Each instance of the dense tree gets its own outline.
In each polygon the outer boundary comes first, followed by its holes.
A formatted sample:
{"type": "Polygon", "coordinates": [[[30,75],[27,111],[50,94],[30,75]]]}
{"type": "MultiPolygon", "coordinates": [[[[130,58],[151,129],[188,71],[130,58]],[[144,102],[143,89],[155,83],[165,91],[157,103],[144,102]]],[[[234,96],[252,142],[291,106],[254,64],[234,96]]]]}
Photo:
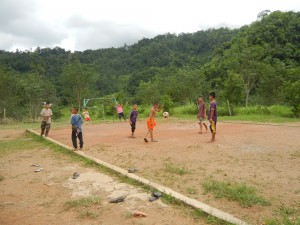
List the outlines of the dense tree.
{"type": "Polygon", "coordinates": [[[83,98],[88,97],[90,93],[93,89],[94,84],[93,80],[94,70],[90,65],[80,63],[77,59],[71,63],[67,65],[63,68],[63,72],[61,76],[61,83],[63,87],[64,98],[65,98],[67,102],[73,104],[77,104],[79,108],[79,110],[82,103],[83,98]]]}
{"type": "Polygon", "coordinates": [[[160,100],[169,104],[183,104],[194,100],[200,95],[206,96],[211,89],[217,92],[219,103],[229,101],[235,105],[261,104],[265,105],[276,104],[288,104],[293,106],[296,111],[298,106],[296,93],[300,92],[298,83],[300,71],[300,12],[264,12],[260,15],[258,20],[249,25],[233,30],[227,28],[213,29],[192,33],[170,34],[159,35],[151,39],[145,38],[130,46],[126,45],[119,48],[113,48],[70,52],[58,47],[52,48],[38,48],[34,50],[10,52],[0,51],[0,112],[5,106],[9,115],[16,117],[13,112],[17,111],[32,118],[36,117],[36,110],[42,101],[51,100],[57,105],[81,104],[83,98],[111,95],[121,96],[125,99],[146,104],[160,100]]]}

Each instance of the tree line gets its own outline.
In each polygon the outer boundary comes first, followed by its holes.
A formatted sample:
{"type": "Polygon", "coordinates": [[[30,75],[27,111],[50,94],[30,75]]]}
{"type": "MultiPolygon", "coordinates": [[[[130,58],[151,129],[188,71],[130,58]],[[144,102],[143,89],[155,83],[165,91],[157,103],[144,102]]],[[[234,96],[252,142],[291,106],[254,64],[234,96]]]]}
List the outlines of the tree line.
{"type": "Polygon", "coordinates": [[[299,116],[300,106],[300,51],[299,47],[300,39],[300,12],[283,12],[277,11],[263,16],[259,20],[238,29],[223,28],[200,31],[194,33],[170,34],[159,35],[151,39],[145,38],[132,45],[114,48],[70,52],[59,47],[51,48],[38,48],[34,50],[10,52],[0,50],[0,113],[5,107],[7,116],[17,118],[25,116],[32,118],[37,117],[42,101],[49,101],[62,106],[81,104],[83,98],[99,97],[114,94],[118,96],[120,101],[126,100],[143,104],[148,104],[154,101],[162,101],[166,105],[184,104],[193,101],[200,95],[206,96],[211,90],[215,91],[221,103],[227,101],[236,106],[261,105],[283,104],[292,106],[295,114],[299,116]]]}

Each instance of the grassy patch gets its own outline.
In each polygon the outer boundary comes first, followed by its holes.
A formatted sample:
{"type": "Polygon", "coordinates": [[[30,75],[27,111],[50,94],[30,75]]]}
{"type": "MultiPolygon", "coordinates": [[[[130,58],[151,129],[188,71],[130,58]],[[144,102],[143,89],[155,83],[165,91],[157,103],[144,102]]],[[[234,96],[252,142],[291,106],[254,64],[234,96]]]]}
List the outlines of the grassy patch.
{"type": "Polygon", "coordinates": [[[0,141],[0,157],[2,157],[9,153],[10,153],[26,149],[26,150],[31,149],[39,148],[43,148],[44,146],[43,144],[35,141],[30,137],[28,135],[24,135],[24,136],[19,137],[19,139],[6,141],[0,141]]]}
{"type": "Polygon", "coordinates": [[[257,195],[255,189],[244,184],[225,182],[213,180],[210,180],[206,181],[202,184],[204,189],[206,193],[211,192],[214,194],[216,198],[225,198],[232,201],[235,201],[239,202],[241,206],[246,207],[250,207],[254,205],[269,205],[270,203],[262,197],[257,195]]]}
{"type": "Polygon", "coordinates": [[[188,169],[187,168],[178,166],[171,163],[166,163],[165,166],[165,172],[172,173],[180,175],[184,175],[192,172],[188,169]]]}
{"type": "Polygon", "coordinates": [[[227,116],[223,116],[219,117],[219,120],[222,121],[243,121],[252,122],[269,123],[284,123],[299,122],[299,119],[297,118],[289,118],[271,115],[265,115],[251,114],[249,115],[245,115],[227,116]]]}
{"type": "Polygon", "coordinates": [[[300,151],[297,151],[293,153],[292,152],[291,157],[295,158],[300,157],[300,151]]]}
{"type": "Polygon", "coordinates": [[[197,190],[194,188],[189,187],[189,188],[186,189],[189,194],[198,194],[197,190]]]}
{"type": "Polygon", "coordinates": [[[88,210],[83,210],[85,211],[81,211],[80,214],[80,218],[84,219],[82,218],[97,219],[99,216],[100,215],[96,213],[88,210]]]}
{"type": "Polygon", "coordinates": [[[101,199],[99,197],[93,196],[91,197],[84,198],[73,200],[68,201],[64,204],[64,208],[67,210],[72,209],[70,208],[83,207],[89,207],[95,205],[101,205],[101,199]]]}
{"type": "Polygon", "coordinates": [[[188,205],[187,205],[183,202],[182,202],[170,195],[168,195],[164,194],[161,199],[165,204],[176,206],[176,207],[181,209],[183,211],[189,216],[196,220],[199,220],[204,221],[208,224],[217,225],[230,225],[232,224],[222,220],[221,220],[202,211],[194,208],[188,205]]]}
{"type": "Polygon", "coordinates": [[[0,181],[3,181],[4,180],[4,176],[0,175],[0,181]]]}
{"type": "Polygon", "coordinates": [[[268,225],[300,225],[300,222],[299,209],[288,207],[284,205],[281,205],[276,212],[276,216],[273,217],[275,218],[268,218],[264,220],[265,223],[263,224],[268,225]]]}
{"type": "Polygon", "coordinates": [[[192,214],[193,218],[197,220],[200,219],[204,219],[204,220],[207,224],[220,225],[230,225],[231,223],[226,222],[219,219],[210,215],[209,215],[202,211],[198,210],[193,210],[192,214]]]}

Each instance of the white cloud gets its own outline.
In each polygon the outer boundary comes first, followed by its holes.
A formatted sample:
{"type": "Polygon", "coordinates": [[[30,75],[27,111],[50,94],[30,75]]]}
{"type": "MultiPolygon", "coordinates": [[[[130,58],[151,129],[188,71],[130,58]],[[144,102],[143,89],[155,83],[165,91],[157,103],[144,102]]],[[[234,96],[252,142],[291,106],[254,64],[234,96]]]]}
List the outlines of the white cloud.
{"type": "Polygon", "coordinates": [[[222,26],[237,27],[250,23],[255,20],[258,13],[263,10],[268,9],[272,11],[278,10],[285,11],[291,10],[300,11],[300,2],[295,0],[280,1],[262,0],[243,1],[239,0],[164,0],[53,0],[28,0],[24,1],[16,0],[0,0],[0,34],[1,40],[0,49],[12,50],[16,48],[25,49],[37,47],[53,47],[57,45],[66,49],[75,50],[93,49],[122,46],[124,43],[131,44],[144,37],[153,37],[158,34],[167,33],[195,32],[200,29],[217,28],[222,26]]]}

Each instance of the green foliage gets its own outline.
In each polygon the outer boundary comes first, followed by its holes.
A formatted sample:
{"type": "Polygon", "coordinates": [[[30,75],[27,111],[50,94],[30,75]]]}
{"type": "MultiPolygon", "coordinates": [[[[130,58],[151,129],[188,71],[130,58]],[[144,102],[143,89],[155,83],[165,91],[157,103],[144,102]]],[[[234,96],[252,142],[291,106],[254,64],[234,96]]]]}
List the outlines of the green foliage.
{"type": "Polygon", "coordinates": [[[198,191],[194,188],[189,187],[188,189],[187,187],[187,192],[190,194],[198,194],[198,191]]]}
{"type": "Polygon", "coordinates": [[[83,210],[85,211],[81,211],[80,214],[80,218],[88,218],[95,219],[99,217],[99,215],[95,212],[94,212],[87,210],[83,210]]]}
{"type": "Polygon", "coordinates": [[[163,95],[160,99],[160,103],[163,107],[163,111],[166,112],[172,113],[171,112],[171,111],[174,106],[174,104],[171,98],[169,97],[171,96],[169,96],[165,94],[166,95],[163,95]]]}
{"type": "Polygon", "coordinates": [[[64,207],[67,211],[68,210],[72,208],[81,207],[89,207],[93,205],[101,205],[101,200],[100,198],[96,196],[91,196],[93,197],[89,197],[78,199],[67,201],[65,204],[64,202],[64,207]]]}
{"type": "MultiPolygon", "coordinates": [[[[258,21],[239,29],[231,30],[227,28],[213,29],[177,35],[168,33],[163,35],[159,35],[151,39],[145,38],[130,46],[125,45],[119,48],[113,48],[72,52],[56,47],[52,49],[48,48],[38,48],[34,51],[23,51],[12,52],[0,51],[0,117],[3,118],[3,109],[7,109],[7,116],[21,120],[33,121],[37,119],[42,102],[49,100],[56,106],[70,106],[75,104],[80,106],[83,98],[91,98],[117,94],[118,101],[148,105],[160,100],[165,106],[164,111],[172,111],[173,106],[186,104],[194,101],[200,95],[206,97],[211,90],[215,91],[219,102],[231,101],[234,111],[237,106],[265,105],[264,106],[287,104],[293,107],[293,116],[300,116],[299,96],[300,62],[298,33],[300,12],[274,12],[262,15],[258,21]]],[[[105,106],[105,112],[110,116],[114,115],[112,106],[105,106]]],[[[192,114],[192,106],[180,109],[186,114],[192,114]]],[[[227,114],[225,104],[219,104],[225,108],[219,112],[227,114]]],[[[96,117],[101,117],[99,112],[96,117]]]]}
{"type": "Polygon", "coordinates": [[[190,173],[191,173],[191,171],[185,167],[178,166],[171,163],[166,163],[165,166],[165,171],[169,173],[174,173],[180,175],[184,175],[190,173]]]}
{"type": "Polygon", "coordinates": [[[93,82],[94,68],[89,65],[85,65],[79,62],[79,60],[75,60],[75,61],[68,65],[67,65],[63,68],[63,72],[60,79],[61,79],[61,83],[63,86],[63,92],[65,100],[69,103],[78,105],[79,109],[82,103],[82,101],[84,97],[90,95],[90,90],[93,82]]]}
{"type": "Polygon", "coordinates": [[[224,97],[232,104],[236,105],[240,103],[243,98],[244,100],[245,89],[245,85],[242,76],[239,74],[230,71],[229,70],[227,79],[225,80],[224,87],[224,97]]]}
{"type": "Polygon", "coordinates": [[[187,105],[177,107],[173,109],[174,113],[175,116],[184,115],[194,115],[196,118],[198,111],[196,104],[185,104],[187,105]]]}
{"type": "Polygon", "coordinates": [[[33,149],[37,148],[41,146],[41,144],[32,140],[31,138],[26,136],[22,136],[22,138],[15,140],[4,141],[0,141],[0,157],[2,157],[4,156],[8,153],[10,153],[23,150],[25,145],[26,145],[26,149],[33,149]]]}
{"type": "Polygon", "coordinates": [[[299,209],[297,209],[285,206],[286,205],[281,205],[276,212],[276,216],[275,216],[272,218],[267,218],[264,220],[264,224],[269,225],[300,225],[300,222],[299,209]]]}
{"type": "Polygon", "coordinates": [[[254,205],[269,205],[270,203],[262,197],[258,196],[255,189],[244,184],[225,182],[213,180],[206,180],[202,185],[206,193],[209,192],[213,192],[216,198],[225,198],[229,200],[237,201],[238,202],[244,207],[250,207],[254,205]]]}
{"type": "Polygon", "coordinates": [[[286,82],[285,85],[284,89],[285,91],[285,96],[287,100],[293,108],[293,112],[294,116],[299,117],[300,117],[300,80],[297,81],[292,83],[290,82],[286,82]]]}

